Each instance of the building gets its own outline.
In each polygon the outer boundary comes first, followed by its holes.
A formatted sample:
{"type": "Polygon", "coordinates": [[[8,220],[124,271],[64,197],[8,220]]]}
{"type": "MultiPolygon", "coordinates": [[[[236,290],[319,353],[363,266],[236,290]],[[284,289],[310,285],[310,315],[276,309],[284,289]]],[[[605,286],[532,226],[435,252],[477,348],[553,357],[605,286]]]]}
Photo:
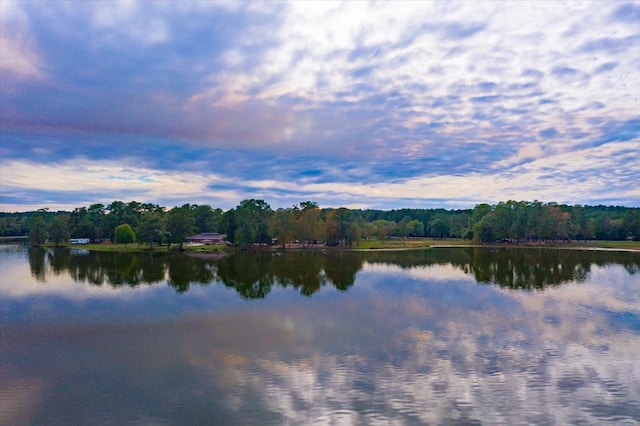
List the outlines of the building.
{"type": "Polygon", "coordinates": [[[224,244],[226,236],[225,234],[211,233],[201,233],[196,235],[188,237],[187,238],[188,243],[193,244],[207,244],[205,245],[214,244],[224,244]]]}
{"type": "Polygon", "coordinates": [[[91,241],[90,240],[89,238],[73,238],[69,240],[70,245],[71,244],[87,244],[91,241]]]}

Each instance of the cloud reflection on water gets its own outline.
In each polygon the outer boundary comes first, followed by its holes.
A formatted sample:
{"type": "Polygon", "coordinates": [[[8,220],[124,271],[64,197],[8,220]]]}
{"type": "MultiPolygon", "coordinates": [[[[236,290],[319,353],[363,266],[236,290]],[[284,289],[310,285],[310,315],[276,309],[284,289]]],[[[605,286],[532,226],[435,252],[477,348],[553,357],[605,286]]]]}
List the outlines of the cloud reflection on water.
{"type": "MultiPolygon", "coordinates": [[[[512,424],[547,424],[640,422],[640,311],[640,275],[629,272],[629,264],[611,263],[597,256],[582,279],[525,291],[497,285],[476,285],[474,275],[456,264],[474,252],[457,250],[452,264],[435,254],[406,263],[385,259],[383,254],[367,257],[354,275],[355,283],[346,291],[327,298],[324,290],[310,298],[282,299],[278,290],[270,294],[273,303],[252,302],[251,309],[188,312],[171,319],[148,318],[141,322],[97,323],[64,327],[45,323],[19,327],[2,326],[3,350],[0,366],[0,421],[38,423],[48,418],[107,424],[122,421],[163,424],[195,424],[205,419],[222,424],[440,424],[455,423],[512,424]]],[[[214,293],[206,290],[199,298],[211,297],[214,293]]]]}
{"type": "MultiPolygon", "coordinates": [[[[409,296],[394,300],[383,296],[364,301],[366,313],[345,302],[331,310],[345,316],[346,330],[322,324],[329,313],[320,313],[326,306],[296,315],[294,329],[270,329],[268,333],[287,337],[296,341],[297,352],[292,358],[286,347],[268,345],[258,357],[228,367],[234,377],[240,377],[235,385],[263,395],[265,408],[281,415],[286,422],[303,423],[333,419],[340,413],[354,423],[409,423],[486,422],[492,424],[534,423],[539,424],[598,423],[617,420],[640,421],[640,365],[637,361],[640,338],[638,331],[628,328],[612,329],[607,314],[579,304],[563,305],[561,309],[530,310],[523,306],[545,305],[547,299],[543,293],[520,294],[522,300],[505,311],[501,305],[509,295],[500,290],[490,289],[495,305],[494,309],[468,310],[449,305],[444,310],[438,298],[422,298],[413,302],[409,296]],[[334,342],[328,347],[323,338],[329,327],[334,342]]],[[[241,353],[252,353],[241,346],[236,349],[241,353]]]]}

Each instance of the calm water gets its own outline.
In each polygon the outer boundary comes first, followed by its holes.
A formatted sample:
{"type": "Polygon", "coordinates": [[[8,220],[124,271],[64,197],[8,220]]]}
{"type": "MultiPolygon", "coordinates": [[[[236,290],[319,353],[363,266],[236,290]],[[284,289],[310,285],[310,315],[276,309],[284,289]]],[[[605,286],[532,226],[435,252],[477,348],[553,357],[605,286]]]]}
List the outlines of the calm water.
{"type": "Polygon", "coordinates": [[[124,255],[63,250],[30,250],[20,245],[1,245],[0,250],[0,424],[110,424],[254,424],[435,424],[640,424],[640,254],[542,249],[433,249],[407,252],[246,254],[217,259],[162,255],[124,255]]]}

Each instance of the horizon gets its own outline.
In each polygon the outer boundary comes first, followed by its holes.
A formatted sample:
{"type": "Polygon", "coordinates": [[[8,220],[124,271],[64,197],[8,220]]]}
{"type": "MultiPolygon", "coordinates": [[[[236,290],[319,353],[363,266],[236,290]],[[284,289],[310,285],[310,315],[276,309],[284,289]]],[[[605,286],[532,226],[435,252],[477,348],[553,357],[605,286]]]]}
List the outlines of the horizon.
{"type": "MultiPolygon", "coordinates": [[[[577,207],[590,208],[607,208],[640,209],[640,207],[631,207],[620,205],[606,205],[600,204],[596,205],[586,204],[577,204],[571,205],[552,201],[532,200],[502,200],[496,203],[480,203],[468,208],[420,207],[399,207],[387,209],[357,208],[352,208],[345,206],[325,206],[318,204],[319,210],[329,210],[333,209],[346,208],[350,210],[360,210],[364,211],[369,210],[388,212],[399,210],[444,210],[449,212],[462,211],[473,211],[476,206],[481,205],[488,205],[494,207],[501,203],[513,202],[520,203],[535,203],[539,202],[543,205],[556,205],[562,207],[564,206],[573,208],[577,207]]],[[[4,211],[0,210],[0,214],[13,214],[36,213],[44,209],[46,213],[55,214],[73,213],[76,208],[89,208],[90,204],[81,206],[76,206],[72,209],[68,210],[56,210],[45,207],[40,209],[19,211],[4,211]]],[[[168,212],[172,209],[182,207],[187,204],[193,207],[205,205],[217,210],[218,207],[205,204],[198,204],[186,203],[179,206],[165,206],[157,204],[157,206],[168,212]]],[[[121,202],[127,204],[134,202],[142,204],[155,204],[142,201],[132,200],[127,201],[123,200],[114,200],[111,202],[121,202]]],[[[274,212],[281,207],[273,207],[267,200],[257,199],[260,201],[264,201],[274,212]]],[[[315,202],[312,200],[305,200],[293,205],[285,206],[281,208],[290,208],[298,206],[301,203],[306,201],[315,202]]],[[[107,210],[110,203],[99,202],[93,204],[100,204],[107,210]]],[[[220,209],[225,213],[230,210],[237,208],[239,204],[228,209],[220,209]]]]}
{"type": "Polygon", "coordinates": [[[7,0],[0,3],[0,98],[0,212],[65,211],[111,200],[140,200],[170,208],[188,203],[230,210],[246,199],[265,199],[274,210],[311,199],[323,208],[378,209],[471,209],[477,204],[516,200],[540,200],[544,203],[640,208],[640,2],[276,2],[23,2],[7,0]]]}

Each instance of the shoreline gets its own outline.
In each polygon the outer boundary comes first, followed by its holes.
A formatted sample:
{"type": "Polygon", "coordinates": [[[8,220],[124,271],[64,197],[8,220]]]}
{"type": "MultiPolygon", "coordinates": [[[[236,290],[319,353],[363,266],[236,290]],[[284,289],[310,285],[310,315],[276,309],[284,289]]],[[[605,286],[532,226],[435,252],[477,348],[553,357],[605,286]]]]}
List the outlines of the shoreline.
{"type": "Polygon", "coordinates": [[[246,249],[224,245],[209,245],[183,246],[183,250],[179,250],[177,245],[168,246],[155,246],[151,248],[146,244],[139,244],[135,243],[126,245],[108,243],[86,244],[64,244],[57,246],[46,244],[41,247],[56,248],[81,249],[100,252],[135,253],[179,253],[209,255],[221,255],[239,251],[339,251],[356,251],[360,252],[391,251],[401,251],[434,248],[455,248],[459,247],[482,248],[544,248],[570,250],[640,252],[640,241],[575,241],[557,244],[515,244],[503,243],[479,244],[466,240],[437,240],[424,238],[426,239],[394,240],[366,240],[354,247],[342,247],[294,245],[289,245],[284,249],[280,246],[269,246],[253,247],[246,249]]]}

